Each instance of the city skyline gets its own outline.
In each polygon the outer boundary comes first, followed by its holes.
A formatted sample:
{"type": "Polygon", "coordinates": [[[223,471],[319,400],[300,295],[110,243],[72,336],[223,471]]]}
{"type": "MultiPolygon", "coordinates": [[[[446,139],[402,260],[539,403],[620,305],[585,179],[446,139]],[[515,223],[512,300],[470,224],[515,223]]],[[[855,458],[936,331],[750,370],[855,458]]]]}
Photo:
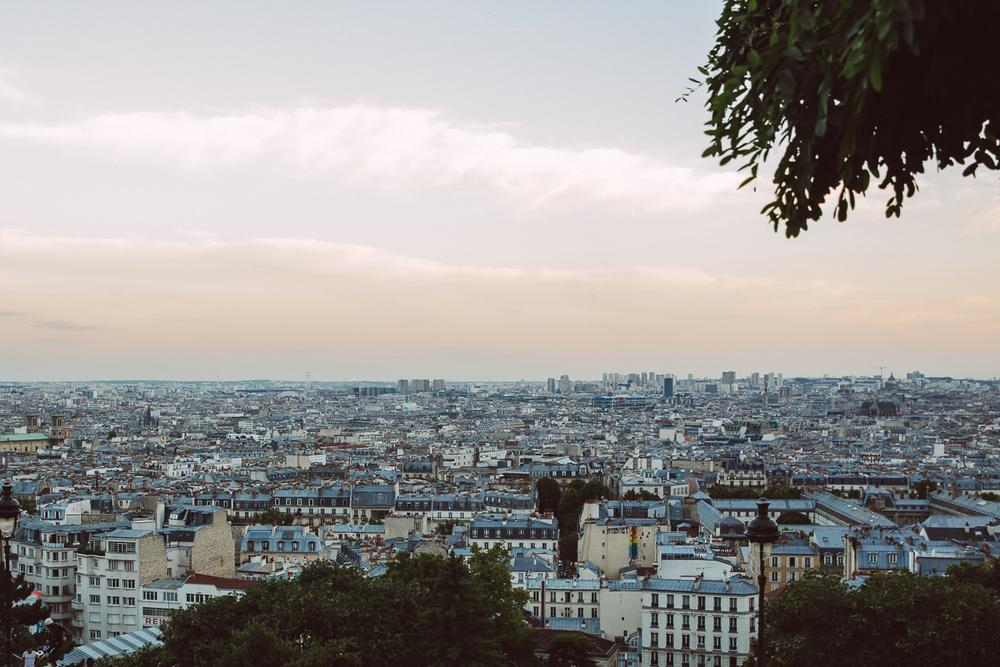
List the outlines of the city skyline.
{"type": "Polygon", "coordinates": [[[842,225],[827,216],[794,241],[773,232],[759,213],[771,190],[766,175],[754,190],[735,190],[743,175],[699,156],[705,148],[703,94],[677,103],[710,50],[721,1],[612,7],[595,3],[507,3],[486,9],[458,3],[301,3],[295,11],[258,2],[197,4],[9,7],[0,35],[0,381],[147,379],[210,380],[381,377],[495,378],[600,377],[601,369],[634,367],[709,376],[750,366],[790,377],[887,373],[989,378],[998,375],[1000,319],[1000,196],[995,177],[961,179],[960,170],[926,174],[897,221],[882,215],[887,193],[875,190],[842,225]]]}

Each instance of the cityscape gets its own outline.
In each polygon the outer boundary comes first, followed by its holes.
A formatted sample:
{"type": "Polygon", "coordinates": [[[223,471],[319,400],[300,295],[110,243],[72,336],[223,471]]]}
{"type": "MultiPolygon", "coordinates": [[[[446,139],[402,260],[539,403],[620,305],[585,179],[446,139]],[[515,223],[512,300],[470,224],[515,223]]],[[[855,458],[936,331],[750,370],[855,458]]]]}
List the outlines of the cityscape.
{"type": "Polygon", "coordinates": [[[725,371],[711,378],[644,371],[603,373],[593,381],[560,377],[507,383],[412,379],[384,382],[265,381],[1,383],[0,442],[4,474],[24,512],[11,540],[12,570],[22,575],[75,643],[64,664],[124,652],[154,642],[173,612],[221,596],[238,596],[261,580],[294,577],[315,561],[335,563],[378,578],[400,553],[469,557],[473,550],[501,545],[513,588],[525,591],[524,614],[539,629],[591,636],[591,658],[608,665],[741,665],[754,642],[758,569],[747,532],[764,489],[781,492],[769,504],[781,536],[770,549],[766,593],[780,590],[813,570],[833,571],[850,583],[895,570],[936,577],[958,562],[983,563],[1000,551],[1000,381],[903,374],[808,378],[766,372],[725,371]],[[581,501],[573,518],[544,507],[541,479],[568,495],[582,484],[603,484],[601,497],[581,501]]]}
{"type": "Polygon", "coordinates": [[[4,6],[0,32],[0,667],[591,667],[717,667],[992,664],[1000,610],[1000,147],[1000,86],[968,63],[992,62],[1000,2],[714,0],[631,3],[502,1],[76,3],[57,0],[4,6]]]}

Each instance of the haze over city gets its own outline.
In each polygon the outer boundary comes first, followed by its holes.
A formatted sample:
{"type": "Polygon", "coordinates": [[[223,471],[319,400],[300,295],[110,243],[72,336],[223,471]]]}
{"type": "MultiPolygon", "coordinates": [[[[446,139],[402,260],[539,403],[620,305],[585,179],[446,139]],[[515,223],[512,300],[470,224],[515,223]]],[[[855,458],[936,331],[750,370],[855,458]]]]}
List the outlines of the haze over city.
{"type": "Polygon", "coordinates": [[[704,95],[678,102],[711,48],[721,1],[657,3],[341,3],[181,2],[168,5],[31,3],[6,7],[0,25],[0,373],[4,381],[257,378],[331,380],[442,377],[451,379],[598,378],[602,372],[640,369],[713,378],[730,369],[794,375],[908,373],[984,378],[998,376],[1000,319],[1000,192],[994,175],[973,179],[931,169],[897,221],[884,219],[885,192],[874,191],[842,225],[829,216],[795,240],[773,232],[759,212],[771,192],[766,174],[755,191],[736,189],[743,175],[700,156],[706,145],[704,95]]]}

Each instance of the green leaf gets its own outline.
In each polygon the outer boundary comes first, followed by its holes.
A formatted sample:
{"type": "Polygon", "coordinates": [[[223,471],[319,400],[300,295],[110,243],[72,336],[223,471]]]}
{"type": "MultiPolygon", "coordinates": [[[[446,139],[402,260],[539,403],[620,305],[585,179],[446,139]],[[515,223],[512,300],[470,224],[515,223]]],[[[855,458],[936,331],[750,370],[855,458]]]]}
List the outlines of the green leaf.
{"type": "Polygon", "coordinates": [[[877,52],[873,55],[869,70],[869,79],[873,89],[877,92],[882,91],[882,74],[880,61],[877,52]]]}

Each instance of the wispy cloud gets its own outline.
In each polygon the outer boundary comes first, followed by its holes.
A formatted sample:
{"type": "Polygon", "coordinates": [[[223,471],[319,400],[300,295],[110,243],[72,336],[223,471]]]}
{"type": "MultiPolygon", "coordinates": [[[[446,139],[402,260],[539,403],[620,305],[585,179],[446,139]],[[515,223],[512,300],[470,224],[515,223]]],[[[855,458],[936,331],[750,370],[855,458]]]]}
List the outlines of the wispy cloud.
{"type": "Polygon", "coordinates": [[[198,115],[183,111],[168,113],[107,113],[64,124],[0,124],[0,137],[91,148],[125,160],[161,159],[190,170],[246,163],[262,163],[291,175],[329,179],[341,185],[363,185],[382,188],[435,189],[457,187],[513,199],[528,205],[586,206],[608,202],[622,210],[647,211],[698,210],[708,206],[713,197],[735,190],[735,174],[701,172],[661,159],[607,147],[571,148],[538,145],[520,140],[508,125],[459,123],[440,112],[424,109],[379,107],[361,104],[335,108],[259,109],[242,114],[198,115]]]}
{"type": "Polygon", "coordinates": [[[0,99],[6,100],[20,105],[31,106],[35,106],[40,103],[40,99],[36,96],[18,87],[10,81],[17,73],[12,69],[0,67],[0,99]]]}
{"type": "Polygon", "coordinates": [[[41,329],[74,332],[78,332],[94,330],[100,327],[81,325],[70,322],[58,320],[60,321],[45,321],[34,324],[33,327],[41,329]]]}

